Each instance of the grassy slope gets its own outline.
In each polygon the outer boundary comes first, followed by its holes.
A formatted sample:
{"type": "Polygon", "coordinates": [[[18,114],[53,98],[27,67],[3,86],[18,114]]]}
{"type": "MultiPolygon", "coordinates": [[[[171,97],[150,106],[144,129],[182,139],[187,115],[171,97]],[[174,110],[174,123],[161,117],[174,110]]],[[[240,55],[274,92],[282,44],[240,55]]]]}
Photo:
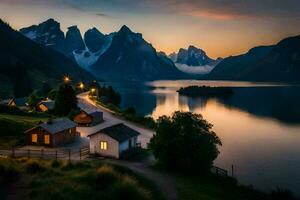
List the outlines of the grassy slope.
{"type": "Polygon", "coordinates": [[[198,178],[186,177],[178,176],[177,179],[179,191],[179,200],[197,200],[201,199],[210,200],[261,200],[266,199],[266,195],[258,191],[252,189],[251,187],[239,186],[231,179],[220,178],[214,177],[198,178]]]}
{"type": "Polygon", "coordinates": [[[18,115],[0,114],[0,148],[8,148],[15,145],[22,144],[24,136],[24,131],[32,127],[38,123],[40,121],[44,121],[48,118],[37,116],[39,117],[20,116],[18,115]]]}
{"type": "Polygon", "coordinates": [[[162,196],[152,184],[152,183],[138,176],[127,169],[103,164],[99,161],[86,161],[75,164],[71,164],[66,161],[62,162],[25,159],[14,160],[8,159],[0,159],[0,170],[4,168],[14,170],[3,170],[2,174],[11,174],[11,171],[16,171],[18,174],[14,180],[12,176],[8,176],[1,181],[1,176],[0,179],[0,199],[6,199],[6,191],[10,189],[9,184],[14,185],[15,182],[21,182],[21,187],[17,189],[18,199],[31,200],[40,200],[65,199],[63,200],[90,199],[112,200],[119,199],[142,200],[162,200],[162,196]],[[4,185],[8,186],[6,189],[2,189],[4,185]]]}

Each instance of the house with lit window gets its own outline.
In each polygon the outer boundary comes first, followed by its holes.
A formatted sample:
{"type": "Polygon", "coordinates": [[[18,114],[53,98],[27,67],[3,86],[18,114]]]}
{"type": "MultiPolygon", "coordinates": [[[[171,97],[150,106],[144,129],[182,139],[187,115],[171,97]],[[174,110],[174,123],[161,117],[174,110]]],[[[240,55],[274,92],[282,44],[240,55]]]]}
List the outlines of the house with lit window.
{"type": "Polygon", "coordinates": [[[55,106],[55,101],[51,100],[44,100],[46,101],[41,101],[38,105],[38,109],[42,112],[47,112],[53,110],[55,106]]]}
{"type": "Polygon", "coordinates": [[[26,131],[25,130],[26,137],[26,141],[27,145],[34,145],[43,146],[54,147],[72,142],[76,138],[80,136],[80,135],[76,130],[76,125],[74,122],[67,118],[62,118],[58,119],[50,120],[48,122],[42,123],[26,131]]]}
{"type": "Polygon", "coordinates": [[[21,110],[28,111],[29,109],[27,101],[27,98],[25,97],[21,98],[11,99],[2,100],[0,103],[0,105],[12,107],[17,107],[21,110]]]}
{"type": "Polygon", "coordinates": [[[79,126],[94,126],[103,122],[103,112],[100,111],[96,108],[94,108],[82,105],[79,105],[80,111],[74,118],[73,121],[79,126]]]}
{"type": "Polygon", "coordinates": [[[88,136],[90,139],[90,152],[93,154],[99,154],[99,155],[107,157],[120,158],[121,154],[125,151],[131,148],[137,147],[138,137],[140,133],[129,127],[121,123],[122,124],[117,124],[103,129],[99,131],[88,136]]]}

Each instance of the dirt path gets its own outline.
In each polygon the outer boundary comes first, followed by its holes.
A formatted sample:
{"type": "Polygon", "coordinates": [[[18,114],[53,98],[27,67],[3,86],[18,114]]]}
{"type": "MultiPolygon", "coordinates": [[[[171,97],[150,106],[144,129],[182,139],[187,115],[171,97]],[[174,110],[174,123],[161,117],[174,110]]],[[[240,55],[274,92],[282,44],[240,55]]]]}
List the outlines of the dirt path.
{"type": "Polygon", "coordinates": [[[115,160],[107,159],[103,161],[112,164],[126,167],[135,172],[141,175],[154,182],[158,187],[161,191],[164,196],[167,200],[177,200],[178,196],[176,182],[175,178],[172,175],[164,173],[159,172],[152,169],[151,168],[148,163],[140,162],[132,162],[117,160],[115,160]]]}

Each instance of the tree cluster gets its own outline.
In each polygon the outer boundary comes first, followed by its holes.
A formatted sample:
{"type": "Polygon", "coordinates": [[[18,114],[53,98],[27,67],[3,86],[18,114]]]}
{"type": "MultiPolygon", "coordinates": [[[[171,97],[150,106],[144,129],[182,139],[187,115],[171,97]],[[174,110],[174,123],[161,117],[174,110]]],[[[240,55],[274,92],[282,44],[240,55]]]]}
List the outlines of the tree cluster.
{"type": "Polygon", "coordinates": [[[172,117],[163,116],[158,119],[156,133],[151,140],[149,146],[152,149],[155,156],[161,164],[167,168],[177,171],[189,173],[200,173],[207,172],[211,169],[213,162],[217,157],[219,153],[218,146],[223,144],[215,132],[212,131],[212,124],[208,123],[200,114],[194,114],[190,112],[175,112],[172,117]]]}

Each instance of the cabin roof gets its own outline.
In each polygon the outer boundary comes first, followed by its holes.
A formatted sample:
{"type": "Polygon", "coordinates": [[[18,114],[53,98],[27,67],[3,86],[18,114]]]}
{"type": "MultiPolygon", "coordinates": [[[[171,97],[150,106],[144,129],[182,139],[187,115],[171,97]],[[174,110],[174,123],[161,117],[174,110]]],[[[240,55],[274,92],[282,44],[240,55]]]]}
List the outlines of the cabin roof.
{"type": "Polygon", "coordinates": [[[35,127],[24,132],[26,133],[38,127],[40,127],[47,131],[48,132],[52,134],[55,134],[68,129],[76,127],[76,123],[67,118],[61,118],[52,120],[50,121],[52,122],[48,122],[42,123],[35,127]]]}
{"type": "Polygon", "coordinates": [[[89,135],[89,137],[96,134],[101,133],[105,134],[109,136],[114,139],[120,143],[125,141],[129,139],[137,136],[141,134],[140,133],[133,129],[127,126],[122,123],[121,123],[103,129],[96,133],[89,135]]]}
{"type": "Polygon", "coordinates": [[[55,102],[51,100],[47,100],[45,101],[41,101],[40,104],[44,105],[46,107],[50,110],[54,109],[55,105],[55,102]]]}
{"type": "Polygon", "coordinates": [[[80,109],[81,110],[88,114],[89,115],[94,116],[92,117],[99,116],[102,112],[96,107],[92,107],[92,106],[80,103],[79,102],[78,106],[80,109]]]}
{"type": "Polygon", "coordinates": [[[27,98],[25,97],[21,97],[23,98],[17,98],[13,100],[17,107],[18,106],[26,106],[27,104],[27,98]]]}

